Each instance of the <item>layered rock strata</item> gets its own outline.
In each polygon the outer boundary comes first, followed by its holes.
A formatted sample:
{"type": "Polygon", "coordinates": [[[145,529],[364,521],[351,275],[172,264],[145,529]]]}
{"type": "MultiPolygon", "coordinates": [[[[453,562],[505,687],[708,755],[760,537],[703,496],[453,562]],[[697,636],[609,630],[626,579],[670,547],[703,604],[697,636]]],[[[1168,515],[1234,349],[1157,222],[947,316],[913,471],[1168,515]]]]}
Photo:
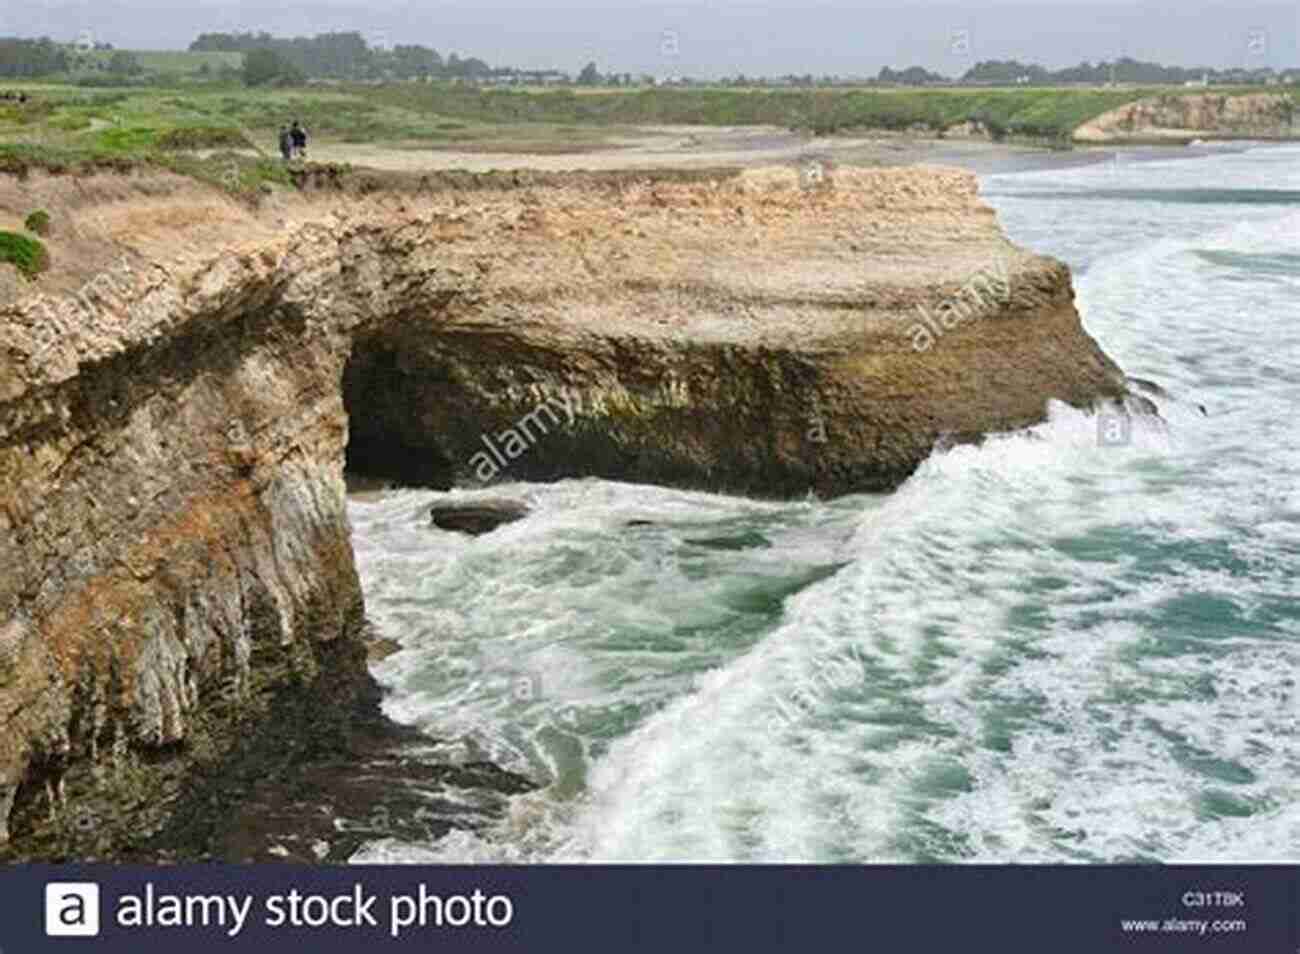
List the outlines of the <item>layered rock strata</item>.
{"type": "Polygon", "coordinates": [[[1143,99],[1112,110],[1079,127],[1073,137],[1076,142],[1088,144],[1189,142],[1198,139],[1292,139],[1300,134],[1300,128],[1296,124],[1296,100],[1287,93],[1261,93],[1230,96],[1212,93],[1168,94],[1143,99]]]}

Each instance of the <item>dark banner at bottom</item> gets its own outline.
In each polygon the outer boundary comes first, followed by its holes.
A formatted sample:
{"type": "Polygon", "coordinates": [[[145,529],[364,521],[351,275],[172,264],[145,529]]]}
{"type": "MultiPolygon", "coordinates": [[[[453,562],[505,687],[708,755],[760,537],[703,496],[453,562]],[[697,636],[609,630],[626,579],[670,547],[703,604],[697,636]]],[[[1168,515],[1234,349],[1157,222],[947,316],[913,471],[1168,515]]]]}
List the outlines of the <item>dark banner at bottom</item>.
{"type": "Polygon", "coordinates": [[[606,952],[738,949],[750,954],[763,951],[828,950],[859,943],[862,950],[909,951],[988,949],[1004,952],[1234,952],[1296,954],[1299,867],[1045,867],[549,866],[543,867],[45,866],[0,867],[0,953],[59,951],[266,951],[279,942],[320,952],[431,950],[548,951],[574,947],[606,952]]]}

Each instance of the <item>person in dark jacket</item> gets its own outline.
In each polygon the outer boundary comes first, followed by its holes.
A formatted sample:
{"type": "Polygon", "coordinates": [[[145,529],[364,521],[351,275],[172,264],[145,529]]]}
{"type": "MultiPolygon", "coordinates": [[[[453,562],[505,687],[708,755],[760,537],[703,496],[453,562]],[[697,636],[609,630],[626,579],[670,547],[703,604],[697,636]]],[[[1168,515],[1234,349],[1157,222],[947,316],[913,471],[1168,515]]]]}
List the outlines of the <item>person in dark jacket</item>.
{"type": "Polygon", "coordinates": [[[307,142],[307,134],[305,129],[301,125],[299,121],[295,120],[292,125],[290,132],[291,136],[294,155],[300,158],[305,158],[307,142]]]}

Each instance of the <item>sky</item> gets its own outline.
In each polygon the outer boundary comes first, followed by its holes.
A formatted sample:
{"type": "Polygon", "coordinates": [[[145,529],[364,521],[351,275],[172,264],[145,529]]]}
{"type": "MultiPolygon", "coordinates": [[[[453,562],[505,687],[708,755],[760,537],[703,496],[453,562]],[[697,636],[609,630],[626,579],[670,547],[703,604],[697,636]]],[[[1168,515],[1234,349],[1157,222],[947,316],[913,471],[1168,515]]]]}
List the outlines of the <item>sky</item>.
{"type": "Polygon", "coordinates": [[[576,71],[591,60],[603,71],[701,76],[802,74],[875,75],[881,67],[919,65],[954,77],[981,59],[1017,59],[1054,68],[1124,56],[1182,66],[1300,68],[1300,0],[1290,3],[1161,2],[1044,0],[1034,3],[975,0],[824,2],[725,0],[656,3],[645,0],[560,0],[530,3],[525,0],[369,0],[290,0],[282,4],[260,0],[4,0],[0,5],[0,35],[45,36],[72,42],[87,30],[96,40],[131,49],[184,49],[200,32],[251,29],[286,36],[355,29],[375,45],[417,43],[502,65],[576,71]]]}

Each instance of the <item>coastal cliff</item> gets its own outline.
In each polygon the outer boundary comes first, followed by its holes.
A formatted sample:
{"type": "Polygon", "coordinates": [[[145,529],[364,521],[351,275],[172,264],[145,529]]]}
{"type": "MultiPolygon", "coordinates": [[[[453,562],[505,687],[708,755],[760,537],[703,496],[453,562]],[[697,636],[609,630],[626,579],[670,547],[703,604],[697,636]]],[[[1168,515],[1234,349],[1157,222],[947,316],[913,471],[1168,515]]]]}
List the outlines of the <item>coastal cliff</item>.
{"type": "Polygon", "coordinates": [[[286,686],[363,669],[364,604],[350,550],[343,468],[431,487],[585,475],[772,496],[887,490],[902,482],[936,445],[1039,423],[1053,399],[1080,406],[1125,396],[1124,376],[1081,328],[1066,267],[1011,245],[968,174],[940,169],[801,171],[786,168],[743,172],[415,178],[392,190],[346,189],[328,172],[250,208],[184,178],[157,172],[0,178],[0,229],[39,207],[51,212],[51,270],[32,283],[0,265],[0,720],[0,841],[41,829],[48,799],[65,813],[94,798],[103,825],[162,826],[196,749],[219,751],[286,686]]]}
{"type": "Polygon", "coordinates": [[[1280,93],[1262,93],[1232,96],[1220,94],[1201,93],[1180,95],[1171,94],[1143,99],[1107,112],[1078,128],[1073,137],[1075,142],[1085,144],[1124,143],[1184,143],[1199,139],[1291,139],[1300,134],[1296,124],[1296,103],[1291,95],[1280,93]]]}

